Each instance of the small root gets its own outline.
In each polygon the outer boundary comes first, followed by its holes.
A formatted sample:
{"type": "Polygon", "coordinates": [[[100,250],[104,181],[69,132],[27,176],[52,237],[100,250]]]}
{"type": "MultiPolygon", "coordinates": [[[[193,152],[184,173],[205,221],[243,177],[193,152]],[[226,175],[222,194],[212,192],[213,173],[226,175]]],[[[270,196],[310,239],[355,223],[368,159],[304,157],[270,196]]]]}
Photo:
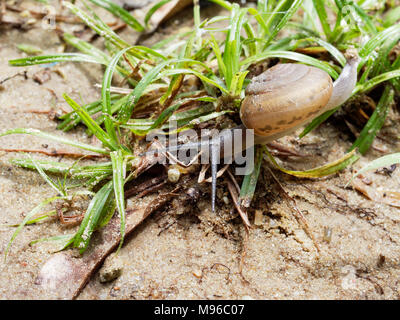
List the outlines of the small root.
{"type": "Polygon", "coordinates": [[[27,75],[27,71],[21,71],[23,72],[19,72],[0,81],[0,85],[2,85],[6,82],[18,76],[23,76],[25,80],[28,79],[27,75]]]}

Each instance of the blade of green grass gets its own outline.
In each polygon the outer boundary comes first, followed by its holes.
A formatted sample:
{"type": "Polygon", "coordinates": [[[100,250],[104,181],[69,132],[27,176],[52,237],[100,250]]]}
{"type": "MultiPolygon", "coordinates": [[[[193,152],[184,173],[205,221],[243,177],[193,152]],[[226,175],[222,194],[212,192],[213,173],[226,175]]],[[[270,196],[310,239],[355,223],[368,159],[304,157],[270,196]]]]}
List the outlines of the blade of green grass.
{"type": "Polygon", "coordinates": [[[181,102],[171,106],[164,110],[160,115],[148,129],[144,129],[135,130],[131,128],[130,128],[132,132],[136,134],[136,135],[143,136],[145,135],[152,130],[158,128],[169,119],[174,112],[181,106],[181,102]]]}
{"type": "Polygon", "coordinates": [[[366,172],[378,169],[382,167],[386,167],[391,166],[391,165],[400,163],[400,153],[393,153],[395,154],[391,154],[381,157],[370,162],[365,166],[362,169],[358,170],[356,174],[354,174],[350,181],[345,185],[348,186],[354,178],[366,172]]]}
{"type": "Polygon", "coordinates": [[[241,69],[246,69],[252,64],[270,58],[283,58],[305,63],[305,64],[317,67],[325,71],[329,74],[335,79],[338,77],[338,73],[327,63],[303,54],[298,53],[289,51],[282,51],[276,50],[278,51],[268,51],[255,55],[240,62],[241,69]]]}
{"type": "Polygon", "coordinates": [[[372,115],[356,140],[350,149],[351,150],[358,148],[358,149],[361,154],[365,154],[370,147],[376,135],[383,125],[384,123],[394,98],[394,91],[388,86],[386,86],[377,106],[372,115]]]}
{"type": "Polygon", "coordinates": [[[343,67],[344,67],[346,63],[346,59],[342,52],[337,49],[336,47],[325,41],[319,38],[313,37],[306,39],[303,40],[310,40],[315,42],[326,49],[341,65],[343,67]]]}
{"type": "Polygon", "coordinates": [[[194,75],[204,82],[205,82],[214,86],[221,90],[221,92],[226,93],[224,94],[229,94],[229,92],[224,86],[223,81],[219,82],[212,79],[212,78],[192,69],[184,68],[182,69],[172,69],[161,72],[162,76],[167,76],[179,74],[183,73],[188,74],[192,74],[194,75]]]}
{"type": "Polygon", "coordinates": [[[64,235],[60,235],[46,238],[42,238],[35,240],[31,241],[29,244],[30,246],[35,244],[43,242],[58,241],[62,242],[62,243],[61,247],[65,247],[65,244],[69,242],[73,237],[75,235],[71,234],[68,234],[64,235]]]}
{"type": "Polygon", "coordinates": [[[276,7],[273,14],[269,18],[266,23],[269,29],[269,33],[264,46],[264,49],[266,49],[268,45],[284,27],[290,19],[297,11],[301,5],[303,0],[292,0],[288,1],[286,0],[282,0],[276,7]]]}
{"type": "Polygon", "coordinates": [[[81,223],[79,229],[75,235],[72,243],[74,247],[79,249],[82,254],[87,248],[91,237],[93,233],[98,227],[99,221],[101,221],[104,212],[104,208],[107,208],[106,203],[110,195],[112,195],[113,185],[112,181],[109,181],[98,191],[91,201],[86,211],[84,218],[81,223]]]}
{"type": "Polygon", "coordinates": [[[25,44],[17,44],[16,46],[19,50],[23,52],[31,55],[34,54],[39,54],[43,52],[39,47],[31,45],[25,44]]]}
{"type": "Polygon", "coordinates": [[[101,59],[97,58],[88,55],[77,53],[61,53],[63,54],[58,54],[39,56],[30,57],[10,60],[9,63],[12,66],[29,66],[39,64],[47,64],[57,62],[83,62],[103,64],[105,62],[101,59]]]}
{"type": "Polygon", "coordinates": [[[353,94],[366,92],[370,90],[379,84],[386,81],[393,79],[399,78],[400,76],[400,69],[396,69],[398,70],[389,71],[381,74],[369,80],[362,84],[357,85],[353,93],[353,94]]]}
{"type": "Polygon", "coordinates": [[[84,11],[79,8],[73,4],[69,2],[64,1],[63,4],[66,7],[73,13],[81,19],[85,24],[102,37],[112,42],[116,46],[121,49],[130,46],[126,41],[121,38],[104,23],[100,19],[96,19],[91,17],[84,11]]]}
{"type": "Polygon", "coordinates": [[[75,111],[85,124],[102,143],[106,146],[112,150],[117,150],[119,147],[118,142],[113,139],[94,121],[83,107],[82,107],[73,100],[66,94],[63,94],[63,96],[66,101],[71,107],[75,111]]]}
{"type": "Polygon", "coordinates": [[[46,182],[57,192],[57,194],[65,197],[67,196],[66,191],[55,183],[43,170],[40,165],[38,165],[34,159],[29,156],[30,159],[33,164],[34,164],[35,168],[46,182]]]}
{"type": "MultiPolygon", "coordinates": [[[[170,120],[177,121],[177,125],[180,126],[186,124],[190,121],[199,117],[207,113],[211,113],[216,108],[211,104],[205,104],[207,105],[202,105],[194,109],[186,110],[188,111],[176,112],[175,114],[171,115],[170,120]]],[[[132,119],[125,125],[122,126],[133,130],[149,130],[151,126],[155,127],[154,124],[156,120],[150,119],[132,119]]],[[[192,101],[196,100],[200,100],[202,98],[197,98],[193,99],[185,99],[182,103],[192,100],[192,101]]],[[[164,129],[165,125],[160,128],[164,129]]],[[[211,101],[216,103],[216,100],[211,101]]]]}
{"type": "Polygon", "coordinates": [[[248,12],[255,18],[258,23],[260,29],[261,28],[264,32],[264,34],[268,34],[269,32],[268,26],[266,25],[265,20],[259,10],[258,10],[254,8],[248,8],[248,12]]]}
{"type": "MultiPolygon", "coordinates": [[[[169,105],[172,101],[172,100],[181,86],[185,75],[183,74],[173,75],[168,88],[166,92],[160,99],[160,105],[164,105],[167,100],[169,105]]],[[[194,39],[196,34],[194,32],[184,46],[181,51],[179,58],[185,59],[189,59],[192,53],[194,39]]],[[[187,62],[178,62],[175,68],[184,68],[187,66],[187,62]]],[[[167,105],[163,107],[169,107],[167,105]]]]}
{"type": "Polygon", "coordinates": [[[121,19],[128,25],[133,29],[139,32],[145,31],[144,30],[144,28],[137,19],[134,18],[129,12],[117,5],[111,1],[105,0],[88,0],[95,4],[105,9],[121,19]]]}
{"type": "Polygon", "coordinates": [[[168,134],[178,133],[191,128],[199,124],[219,117],[227,113],[230,113],[234,111],[229,110],[225,110],[223,111],[217,112],[213,112],[196,118],[188,122],[181,127],[173,131],[169,131],[168,134]]]}
{"type": "Polygon", "coordinates": [[[350,2],[346,0],[334,0],[340,12],[345,14],[344,17],[348,17],[346,21],[350,29],[354,29],[354,25],[355,26],[364,33],[368,35],[374,35],[377,33],[377,29],[370,18],[363,9],[359,7],[356,3],[352,1],[350,2]],[[362,24],[358,22],[358,20],[362,21],[362,24]],[[351,19],[351,21],[348,20],[351,19]]]}
{"type": "Polygon", "coordinates": [[[221,0],[209,0],[209,1],[219,5],[224,8],[228,10],[232,10],[232,6],[233,4],[227,1],[221,0]]]}
{"type": "Polygon", "coordinates": [[[80,51],[85,54],[93,57],[99,61],[102,61],[103,65],[107,65],[111,58],[103,51],[99,49],[91,44],[76,37],[69,33],[64,33],[63,36],[64,41],[70,45],[76,48],[80,51]]]}
{"type": "Polygon", "coordinates": [[[378,48],[381,44],[387,40],[387,39],[394,38],[400,33],[400,24],[396,24],[378,33],[364,44],[364,46],[360,49],[359,54],[359,56],[365,60],[370,54],[373,54],[374,50],[378,48]]]}
{"type": "Polygon", "coordinates": [[[37,166],[31,160],[27,159],[11,159],[11,163],[19,166],[24,168],[33,169],[37,169],[36,166],[40,167],[44,171],[56,174],[68,174],[71,178],[78,179],[84,179],[91,178],[95,176],[111,175],[112,171],[111,162],[98,163],[94,165],[80,166],[70,167],[72,165],[56,161],[39,160],[35,160],[37,166]]]}
{"type": "Polygon", "coordinates": [[[225,67],[226,72],[225,77],[226,87],[229,88],[231,87],[231,83],[234,76],[239,70],[239,64],[241,53],[242,48],[241,43],[241,35],[240,35],[245,18],[246,10],[240,8],[237,4],[233,4],[231,12],[230,23],[230,27],[226,38],[224,52],[222,57],[225,67]]]}
{"type": "Polygon", "coordinates": [[[328,20],[328,16],[325,7],[325,1],[321,0],[312,0],[315,10],[317,13],[323,30],[326,38],[329,41],[331,37],[331,33],[332,33],[328,20]]]}
{"type": "MultiPolygon", "coordinates": [[[[201,66],[205,67],[210,70],[204,63],[197,61],[189,59],[169,59],[171,60],[164,61],[158,64],[148,72],[145,75],[139,82],[132,92],[127,96],[128,101],[125,105],[121,107],[118,113],[118,117],[117,117],[121,124],[125,124],[129,119],[137,103],[147,87],[151,82],[155,80],[163,77],[177,74],[182,73],[189,73],[193,74],[197,76],[201,79],[209,82],[219,87],[220,87],[216,82],[211,80],[197,71],[190,69],[176,69],[168,70],[162,73],[160,73],[163,68],[174,63],[181,62],[188,62],[191,64],[197,64],[201,66]]],[[[220,88],[226,92],[226,89],[220,88]]]]}
{"type": "MultiPolygon", "coordinates": [[[[56,128],[65,132],[71,129],[81,123],[81,119],[74,110],[71,112],[63,115],[58,119],[63,120],[56,128]]],[[[84,105],[84,107],[91,116],[101,111],[102,107],[102,99],[95,101],[86,105],[84,105]]],[[[112,95],[111,98],[111,102],[112,104],[117,103],[120,99],[123,99],[123,97],[121,98],[121,95],[112,95]]]]}
{"type": "Polygon", "coordinates": [[[273,164],[281,171],[287,174],[298,177],[305,178],[317,178],[322,177],[336,173],[350,165],[359,159],[359,156],[355,154],[357,150],[354,150],[346,154],[341,158],[335,161],[330,163],[323,166],[308,170],[303,171],[299,171],[287,170],[280,166],[269,152],[265,146],[264,151],[273,164]]]}
{"type": "Polygon", "coordinates": [[[385,14],[383,25],[386,28],[396,24],[400,19],[400,7],[397,7],[389,11],[385,14]]]}
{"type": "Polygon", "coordinates": [[[51,140],[75,147],[94,152],[102,154],[108,154],[108,151],[102,148],[100,148],[90,145],[74,141],[58,136],[43,132],[37,129],[22,128],[18,128],[16,129],[12,129],[0,134],[0,137],[13,134],[27,134],[51,140]]]}
{"type": "Polygon", "coordinates": [[[240,192],[239,201],[243,207],[249,207],[253,198],[258,179],[260,172],[261,165],[263,158],[263,152],[262,148],[257,148],[254,166],[254,168],[252,172],[244,177],[241,188],[240,192]]]}
{"type": "MultiPolygon", "coordinates": [[[[104,74],[101,93],[102,99],[102,111],[104,116],[105,116],[104,120],[106,131],[109,137],[117,144],[118,139],[117,137],[115,128],[113,120],[111,119],[112,115],[111,106],[111,95],[110,91],[113,75],[118,62],[122,56],[124,54],[132,47],[128,47],[120,51],[113,57],[108,65],[104,74]]],[[[93,130],[92,133],[96,134],[93,130]]]]}
{"type": "Polygon", "coordinates": [[[122,151],[118,150],[113,152],[110,154],[112,163],[113,171],[113,183],[114,195],[119,214],[120,220],[120,232],[121,236],[120,243],[118,249],[119,250],[123,243],[125,235],[126,219],[124,191],[125,168],[124,160],[122,155],[122,151]]]}
{"type": "Polygon", "coordinates": [[[167,3],[171,1],[172,0],[162,0],[158,2],[153,6],[152,6],[146,14],[144,20],[144,24],[145,22],[146,27],[148,27],[148,23],[153,15],[156,11],[167,3]]]}
{"type": "Polygon", "coordinates": [[[57,196],[55,197],[49,198],[45,200],[38,205],[28,213],[20,224],[14,232],[8,244],[4,254],[4,259],[5,261],[8,254],[8,253],[13,242],[18,235],[26,224],[29,221],[38,213],[39,213],[42,208],[48,204],[56,200],[61,199],[65,199],[65,197],[61,197],[57,196]]]}
{"type": "Polygon", "coordinates": [[[131,94],[128,95],[128,102],[123,106],[121,108],[118,113],[118,120],[124,125],[129,119],[132,113],[134,108],[142,95],[146,87],[154,80],[158,77],[161,70],[166,66],[176,61],[177,60],[167,60],[157,65],[152,69],[142,78],[134,89],[131,94]]]}
{"type": "Polygon", "coordinates": [[[299,138],[302,138],[303,137],[313,130],[325,121],[333,114],[338,110],[339,110],[340,106],[339,106],[335,108],[327,111],[311,121],[311,123],[306,126],[306,127],[303,131],[299,136],[299,138]]]}

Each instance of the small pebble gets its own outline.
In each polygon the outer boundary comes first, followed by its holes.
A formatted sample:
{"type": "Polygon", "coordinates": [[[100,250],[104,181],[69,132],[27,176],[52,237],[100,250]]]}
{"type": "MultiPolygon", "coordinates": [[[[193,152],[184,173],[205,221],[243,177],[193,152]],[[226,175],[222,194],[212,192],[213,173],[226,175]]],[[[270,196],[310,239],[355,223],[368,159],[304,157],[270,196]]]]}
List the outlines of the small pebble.
{"type": "Polygon", "coordinates": [[[119,277],[121,275],[123,267],[123,264],[121,260],[117,255],[113,254],[114,255],[111,255],[107,258],[99,272],[99,282],[104,283],[112,281],[119,277]]]}
{"type": "Polygon", "coordinates": [[[141,165],[141,159],[139,157],[135,157],[137,158],[134,158],[131,162],[132,167],[135,168],[139,167],[140,163],[141,165]]]}
{"type": "Polygon", "coordinates": [[[20,15],[21,17],[26,18],[30,17],[31,15],[29,11],[27,10],[25,10],[21,12],[20,15]]]}
{"type": "Polygon", "coordinates": [[[199,269],[194,269],[196,270],[192,271],[192,274],[197,278],[201,278],[202,276],[202,271],[199,269]]]}
{"type": "Polygon", "coordinates": [[[180,172],[179,170],[175,168],[172,168],[168,170],[168,180],[173,183],[179,182],[178,181],[180,177],[180,172]]]}
{"type": "Polygon", "coordinates": [[[223,199],[224,202],[227,206],[229,203],[229,198],[226,196],[224,196],[223,199]]]}
{"type": "Polygon", "coordinates": [[[33,18],[29,19],[26,23],[27,25],[31,25],[36,23],[37,20],[33,18]]]}
{"type": "Polygon", "coordinates": [[[328,227],[325,227],[324,229],[324,233],[323,240],[328,243],[330,243],[332,239],[332,228],[328,227]]]}

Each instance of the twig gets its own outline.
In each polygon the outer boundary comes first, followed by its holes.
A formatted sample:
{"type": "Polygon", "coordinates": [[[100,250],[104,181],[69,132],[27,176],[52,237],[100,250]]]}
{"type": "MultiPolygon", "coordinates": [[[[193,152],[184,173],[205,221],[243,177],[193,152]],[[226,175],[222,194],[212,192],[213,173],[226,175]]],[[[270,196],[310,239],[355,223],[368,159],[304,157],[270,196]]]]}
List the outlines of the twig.
{"type": "Polygon", "coordinates": [[[6,10],[6,5],[5,0],[1,0],[0,3],[1,1],[0,6],[0,22],[2,22],[3,15],[5,14],[6,10]]]}

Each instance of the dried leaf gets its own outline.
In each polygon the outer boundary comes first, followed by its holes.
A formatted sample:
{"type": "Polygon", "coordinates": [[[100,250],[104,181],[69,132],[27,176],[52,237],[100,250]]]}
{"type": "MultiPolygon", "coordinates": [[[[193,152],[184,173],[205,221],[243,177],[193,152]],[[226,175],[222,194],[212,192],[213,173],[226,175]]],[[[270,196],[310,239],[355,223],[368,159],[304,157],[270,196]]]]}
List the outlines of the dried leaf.
{"type": "Polygon", "coordinates": [[[164,22],[170,18],[178,12],[182,10],[188,6],[192,3],[192,0],[173,0],[169,2],[168,2],[159,8],[154,12],[149,20],[150,30],[150,32],[155,31],[160,24],[164,22]]]}

